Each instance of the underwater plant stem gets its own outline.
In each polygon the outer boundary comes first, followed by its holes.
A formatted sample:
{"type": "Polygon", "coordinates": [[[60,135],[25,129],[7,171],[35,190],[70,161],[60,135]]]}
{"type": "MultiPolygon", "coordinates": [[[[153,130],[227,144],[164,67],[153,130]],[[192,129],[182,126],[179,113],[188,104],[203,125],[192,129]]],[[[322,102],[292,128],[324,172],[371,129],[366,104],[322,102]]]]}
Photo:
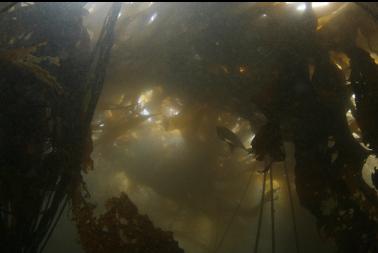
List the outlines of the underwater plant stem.
{"type": "Polygon", "coordinates": [[[88,78],[87,82],[86,89],[90,90],[91,96],[90,100],[87,106],[87,110],[85,112],[86,118],[84,122],[84,133],[87,133],[91,123],[103,86],[105,78],[106,72],[106,68],[109,61],[111,50],[113,46],[114,40],[114,31],[122,5],[123,4],[115,1],[111,7],[106,18],[103,25],[100,36],[95,47],[91,57],[91,64],[89,68],[88,78]]]}
{"type": "Polygon", "coordinates": [[[62,205],[61,203],[61,208],[58,214],[55,218],[53,222],[53,226],[51,226],[49,231],[48,232],[41,245],[38,252],[43,252],[47,244],[48,243],[51,236],[64,211],[66,207],[69,200],[70,199],[66,196],[65,195],[62,205]]]}
{"type": "Polygon", "coordinates": [[[270,165],[266,165],[263,172],[264,173],[263,177],[262,186],[262,193],[260,205],[259,215],[257,231],[255,240],[254,251],[252,252],[256,253],[258,252],[258,248],[259,244],[261,229],[262,219],[264,207],[265,197],[265,184],[266,180],[267,168],[269,168],[270,165]]]}
{"type": "Polygon", "coordinates": [[[271,165],[270,170],[270,184],[271,210],[271,239],[272,249],[272,253],[275,253],[276,244],[275,241],[275,225],[274,208],[274,197],[273,180],[273,168],[271,165]]]}
{"type": "MultiPolygon", "coordinates": [[[[251,172],[250,176],[249,176],[247,184],[244,190],[241,195],[239,202],[234,211],[229,221],[223,234],[222,235],[220,240],[218,244],[215,248],[214,253],[218,252],[224,241],[233,222],[241,207],[243,201],[247,193],[252,180],[253,174],[253,172],[251,172]]],[[[265,173],[264,174],[265,176],[265,173]]]]}
{"type": "Polygon", "coordinates": [[[295,248],[295,252],[298,253],[299,253],[299,244],[298,235],[296,218],[295,213],[294,204],[292,195],[292,191],[287,167],[286,160],[284,162],[284,172],[286,179],[288,189],[290,205],[292,217],[293,228],[294,232],[295,248]]]}

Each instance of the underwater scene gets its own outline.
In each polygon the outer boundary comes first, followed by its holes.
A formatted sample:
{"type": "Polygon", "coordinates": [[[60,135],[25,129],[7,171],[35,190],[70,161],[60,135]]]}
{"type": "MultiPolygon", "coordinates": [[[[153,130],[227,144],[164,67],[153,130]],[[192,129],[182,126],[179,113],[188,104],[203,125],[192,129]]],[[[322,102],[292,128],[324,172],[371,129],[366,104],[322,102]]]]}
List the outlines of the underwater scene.
{"type": "Polygon", "coordinates": [[[378,4],[373,2],[22,2],[0,2],[0,253],[331,253],[378,253],[378,4]]]}

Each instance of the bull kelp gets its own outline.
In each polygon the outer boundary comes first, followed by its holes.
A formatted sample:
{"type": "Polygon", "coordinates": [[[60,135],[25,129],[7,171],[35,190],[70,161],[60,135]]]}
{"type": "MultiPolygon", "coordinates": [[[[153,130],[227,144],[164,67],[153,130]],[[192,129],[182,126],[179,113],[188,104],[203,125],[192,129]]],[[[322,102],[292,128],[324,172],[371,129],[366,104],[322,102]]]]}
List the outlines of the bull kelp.
{"type": "Polygon", "coordinates": [[[0,6],[0,154],[0,251],[8,253],[72,252],[85,253],[175,253],[314,252],[367,253],[378,252],[378,65],[378,7],[377,3],[280,2],[242,3],[68,2],[2,2],[0,6]]]}

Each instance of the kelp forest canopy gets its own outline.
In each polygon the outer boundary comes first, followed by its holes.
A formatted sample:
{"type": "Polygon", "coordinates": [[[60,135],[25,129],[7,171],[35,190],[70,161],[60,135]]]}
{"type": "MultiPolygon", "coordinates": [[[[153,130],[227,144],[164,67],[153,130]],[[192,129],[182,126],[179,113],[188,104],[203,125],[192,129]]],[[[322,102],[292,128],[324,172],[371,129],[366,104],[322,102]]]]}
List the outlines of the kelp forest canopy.
{"type": "Polygon", "coordinates": [[[374,3],[281,2],[239,3],[69,2],[2,2],[0,9],[0,251],[9,253],[67,252],[106,253],[137,253],[322,252],[369,253],[378,252],[378,168],[378,5],[374,3]]]}

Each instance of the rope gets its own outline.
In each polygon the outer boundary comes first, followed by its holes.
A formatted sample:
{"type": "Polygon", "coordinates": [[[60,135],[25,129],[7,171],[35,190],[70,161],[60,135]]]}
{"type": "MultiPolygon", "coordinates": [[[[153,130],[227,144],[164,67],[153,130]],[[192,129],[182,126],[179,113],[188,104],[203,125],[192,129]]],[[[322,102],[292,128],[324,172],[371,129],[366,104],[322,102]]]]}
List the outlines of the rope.
{"type": "MultiPolygon", "coordinates": [[[[252,180],[253,172],[251,172],[246,186],[242,194],[238,204],[233,213],[230,220],[229,221],[223,234],[217,246],[214,251],[216,253],[222,245],[227,234],[236,216],[240,209],[242,203],[244,199],[249,187],[252,180]]],[[[265,176],[265,173],[264,174],[265,176]]]]}
{"type": "Polygon", "coordinates": [[[263,172],[264,173],[263,180],[262,189],[262,193],[260,205],[259,217],[257,231],[255,240],[254,253],[257,253],[258,251],[258,247],[260,238],[262,219],[264,206],[265,196],[265,185],[267,169],[268,168],[271,166],[271,162],[270,164],[265,166],[265,168],[263,172]]]}
{"type": "Polygon", "coordinates": [[[275,253],[276,244],[275,241],[275,226],[274,209],[274,197],[273,180],[273,168],[271,165],[270,170],[270,191],[271,199],[271,237],[272,253],[275,253]]]}
{"type": "Polygon", "coordinates": [[[290,204],[291,211],[292,217],[293,226],[295,242],[295,252],[298,253],[299,253],[299,243],[298,236],[296,219],[294,205],[292,194],[291,186],[287,167],[286,160],[284,162],[284,170],[287,184],[288,188],[290,204]]]}

